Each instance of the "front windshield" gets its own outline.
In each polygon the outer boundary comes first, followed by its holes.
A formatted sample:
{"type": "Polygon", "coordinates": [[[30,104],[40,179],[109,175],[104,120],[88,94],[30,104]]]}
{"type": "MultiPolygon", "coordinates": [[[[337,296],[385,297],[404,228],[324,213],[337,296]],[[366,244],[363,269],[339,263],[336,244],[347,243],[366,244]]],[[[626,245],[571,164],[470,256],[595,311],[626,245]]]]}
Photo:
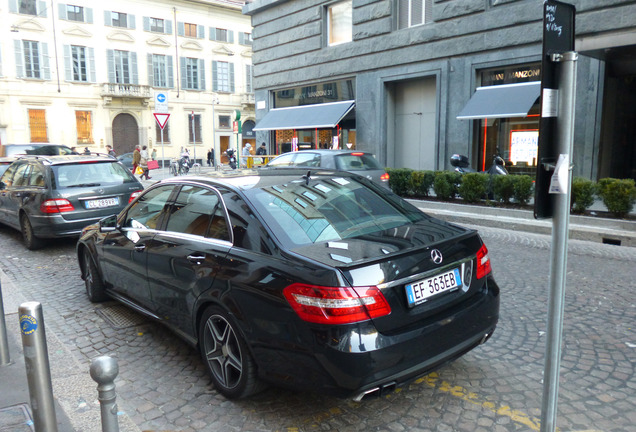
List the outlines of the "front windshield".
{"type": "Polygon", "coordinates": [[[339,240],[394,228],[415,222],[424,218],[424,214],[405,202],[383,192],[379,192],[351,178],[336,177],[293,181],[288,183],[252,189],[246,192],[247,196],[278,238],[289,246],[297,246],[321,242],[339,240]]]}
{"type": "Polygon", "coordinates": [[[88,162],[57,165],[52,166],[54,184],[56,188],[83,187],[91,187],[108,185],[121,184],[135,181],[130,172],[124,167],[118,163],[108,161],[104,162],[88,162]]]}

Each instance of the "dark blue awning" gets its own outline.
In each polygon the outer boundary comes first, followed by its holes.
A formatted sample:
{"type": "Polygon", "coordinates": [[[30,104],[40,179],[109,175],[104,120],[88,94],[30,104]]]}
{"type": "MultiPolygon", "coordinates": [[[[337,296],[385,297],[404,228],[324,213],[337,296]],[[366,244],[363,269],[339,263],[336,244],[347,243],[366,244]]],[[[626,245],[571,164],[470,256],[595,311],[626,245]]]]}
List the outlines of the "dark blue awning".
{"type": "Polygon", "coordinates": [[[254,129],[255,131],[262,130],[308,129],[319,128],[335,128],[338,123],[355,107],[355,101],[344,101],[342,102],[337,102],[272,109],[260,120],[254,129]]]}
{"type": "Polygon", "coordinates": [[[525,117],[528,113],[540,95],[540,88],[541,84],[539,81],[522,83],[492,86],[479,87],[459,114],[456,119],[506,118],[515,117],[525,117]]]}

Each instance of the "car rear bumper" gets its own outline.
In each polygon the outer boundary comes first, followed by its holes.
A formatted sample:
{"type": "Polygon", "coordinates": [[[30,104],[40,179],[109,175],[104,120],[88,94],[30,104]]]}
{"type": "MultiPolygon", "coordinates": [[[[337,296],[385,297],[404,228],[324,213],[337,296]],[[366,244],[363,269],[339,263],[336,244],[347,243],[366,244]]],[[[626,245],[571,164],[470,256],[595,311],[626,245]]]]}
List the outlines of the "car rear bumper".
{"type": "Polygon", "coordinates": [[[31,223],[36,237],[43,238],[52,238],[72,236],[77,236],[81,233],[83,228],[87,226],[95,223],[102,219],[105,216],[101,215],[96,217],[86,218],[75,220],[67,220],[57,213],[53,215],[33,215],[29,217],[31,223]]]}
{"type": "Polygon", "coordinates": [[[490,277],[487,292],[479,295],[468,305],[464,304],[444,314],[433,322],[394,334],[380,334],[370,321],[346,328],[336,328],[321,332],[314,329],[311,333],[312,340],[303,341],[304,347],[298,346],[298,351],[259,353],[257,357],[276,361],[268,361],[262,378],[272,380],[277,384],[299,389],[309,389],[342,397],[351,397],[358,400],[365,395],[379,393],[388,388],[392,389],[417,378],[459,357],[485,341],[492,335],[498,322],[499,310],[499,289],[494,280],[490,277]],[[295,372],[285,365],[296,365],[295,372]]]}

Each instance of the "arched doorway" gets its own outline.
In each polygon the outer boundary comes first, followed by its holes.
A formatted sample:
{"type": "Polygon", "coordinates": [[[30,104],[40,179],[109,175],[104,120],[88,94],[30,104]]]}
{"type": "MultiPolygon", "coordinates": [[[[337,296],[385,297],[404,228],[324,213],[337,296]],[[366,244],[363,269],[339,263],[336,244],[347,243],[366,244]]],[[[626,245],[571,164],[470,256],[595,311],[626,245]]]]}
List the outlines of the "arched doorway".
{"type": "Polygon", "coordinates": [[[119,155],[133,151],[135,147],[139,145],[139,132],[137,123],[135,119],[131,114],[121,113],[114,118],[112,125],[113,150],[119,155]]]}

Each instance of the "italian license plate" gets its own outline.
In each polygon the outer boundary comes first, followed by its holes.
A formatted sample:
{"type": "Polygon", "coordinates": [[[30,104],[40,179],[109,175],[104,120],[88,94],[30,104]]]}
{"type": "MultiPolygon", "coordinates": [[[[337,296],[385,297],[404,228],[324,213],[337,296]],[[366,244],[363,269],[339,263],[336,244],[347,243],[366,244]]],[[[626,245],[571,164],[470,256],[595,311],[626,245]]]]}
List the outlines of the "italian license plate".
{"type": "Polygon", "coordinates": [[[462,283],[459,269],[454,269],[450,271],[421,281],[419,281],[405,286],[409,308],[424,302],[429,298],[444,292],[450,291],[459,287],[462,283]]]}
{"type": "Polygon", "coordinates": [[[90,200],[86,201],[85,204],[86,208],[89,209],[102,208],[115,206],[119,205],[119,197],[114,197],[112,198],[106,198],[102,199],[90,200]]]}

